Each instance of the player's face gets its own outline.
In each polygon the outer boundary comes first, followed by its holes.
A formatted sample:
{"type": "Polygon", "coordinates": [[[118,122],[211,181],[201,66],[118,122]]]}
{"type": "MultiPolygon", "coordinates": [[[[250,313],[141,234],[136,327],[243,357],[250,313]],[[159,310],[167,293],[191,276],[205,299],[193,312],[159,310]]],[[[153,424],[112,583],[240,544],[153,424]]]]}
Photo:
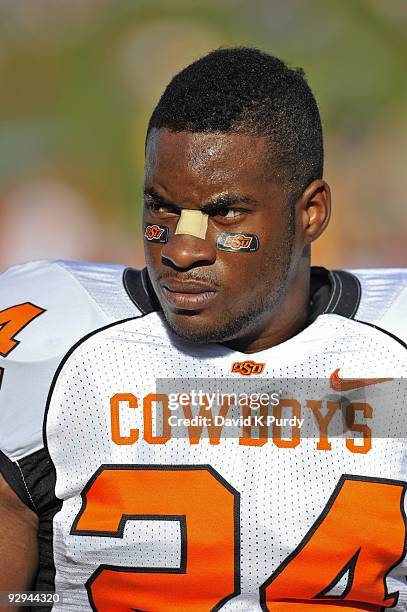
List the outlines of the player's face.
{"type": "Polygon", "coordinates": [[[163,244],[145,241],[146,260],[151,280],[169,325],[181,337],[197,342],[231,342],[248,350],[252,340],[268,334],[296,282],[306,247],[310,240],[304,240],[303,218],[295,203],[289,206],[281,186],[270,180],[265,162],[270,154],[266,138],[242,134],[171,132],[165,129],[153,129],[149,136],[146,157],[144,223],[164,225],[169,228],[168,242],[163,244]],[[206,239],[175,233],[181,209],[202,210],[210,211],[206,239]],[[219,250],[216,245],[217,238],[222,232],[258,235],[259,247],[256,252],[232,252],[219,250]]]}

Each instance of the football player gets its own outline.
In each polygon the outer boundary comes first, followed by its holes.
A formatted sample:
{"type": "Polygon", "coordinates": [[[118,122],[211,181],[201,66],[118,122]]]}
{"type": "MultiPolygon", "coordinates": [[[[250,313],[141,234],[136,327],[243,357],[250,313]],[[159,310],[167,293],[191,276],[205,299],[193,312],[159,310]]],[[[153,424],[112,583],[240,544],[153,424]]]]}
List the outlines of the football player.
{"type": "Polygon", "coordinates": [[[323,178],[322,130],[317,106],[303,73],[254,48],[216,50],[182,70],[169,84],[152,115],[147,131],[143,228],[147,268],[141,271],[121,267],[62,261],[38,262],[12,268],[1,277],[0,311],[0,464],[2,472],[0,506],[0,591],[32,590],[42,595],[38,609],[171,612],[246,611],[407,610],[405,494],[406,485],[405,400],[406,274],[401,270],[332,271],[310,267],[310,244],[323,233],[330,217],[330,190],[323,178]]]}

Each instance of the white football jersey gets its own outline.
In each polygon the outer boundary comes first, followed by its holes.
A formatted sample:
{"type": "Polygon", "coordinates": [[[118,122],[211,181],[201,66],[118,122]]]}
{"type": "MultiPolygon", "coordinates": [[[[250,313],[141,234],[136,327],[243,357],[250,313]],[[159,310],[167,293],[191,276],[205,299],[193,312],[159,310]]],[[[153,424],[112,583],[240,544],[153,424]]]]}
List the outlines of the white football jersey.
{"type": "Polygon", "coordinates": [[[1,468],[6,479],[40,518],[40,565],[36,588],[60,594],[64,602],[54,609],[163,612],[332,610],[337,607],[353,610],[407,609],[405,492],[406,488],[406,384],[405,337],[406,274],[402,270],[328,271],[316,267],[312,274],[311,316],[307,327],[287,342],[249,356],[217,344],[203,346],[181,341],[168,328],[149,287],[148,275],[121,267],[63,262],[43,262],[10,269],[0,281],[1,468]]]}

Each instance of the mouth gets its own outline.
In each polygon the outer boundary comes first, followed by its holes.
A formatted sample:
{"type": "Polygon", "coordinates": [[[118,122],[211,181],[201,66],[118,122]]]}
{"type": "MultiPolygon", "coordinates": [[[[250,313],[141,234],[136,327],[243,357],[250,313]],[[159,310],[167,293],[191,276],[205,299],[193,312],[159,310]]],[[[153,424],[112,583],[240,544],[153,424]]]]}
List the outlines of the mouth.
{"type": "Polygon", "coordinates": [[[200,283],[194,282],[183,282],[167,281],[161,287],[163,296],[170,305],[182,310],[199,310],[207,306],[216,296],[216,291],[212,288],[200,283]]]}

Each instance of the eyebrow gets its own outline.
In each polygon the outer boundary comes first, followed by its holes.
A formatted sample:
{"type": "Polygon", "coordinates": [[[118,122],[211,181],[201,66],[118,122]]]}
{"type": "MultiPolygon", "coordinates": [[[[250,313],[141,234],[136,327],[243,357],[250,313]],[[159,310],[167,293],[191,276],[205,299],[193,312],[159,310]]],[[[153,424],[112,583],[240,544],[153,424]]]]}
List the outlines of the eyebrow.
{"type": "MultiPolygon", "coordinates": [[[[223,194],[213,200],[202,205],[200,209],[207,214],[213,214],[218,208],[230,207],[238,203],[243,203],[255,205],[258,204],[256,200],[248,196],[233,194],[223,194]]],[[[175,203],[168,200],[158,193],[155,189],[151,187],[144,190],[144,195],[153,198],[157,203],[178,209],[179,211],[182,207],[175,203]]]]}

